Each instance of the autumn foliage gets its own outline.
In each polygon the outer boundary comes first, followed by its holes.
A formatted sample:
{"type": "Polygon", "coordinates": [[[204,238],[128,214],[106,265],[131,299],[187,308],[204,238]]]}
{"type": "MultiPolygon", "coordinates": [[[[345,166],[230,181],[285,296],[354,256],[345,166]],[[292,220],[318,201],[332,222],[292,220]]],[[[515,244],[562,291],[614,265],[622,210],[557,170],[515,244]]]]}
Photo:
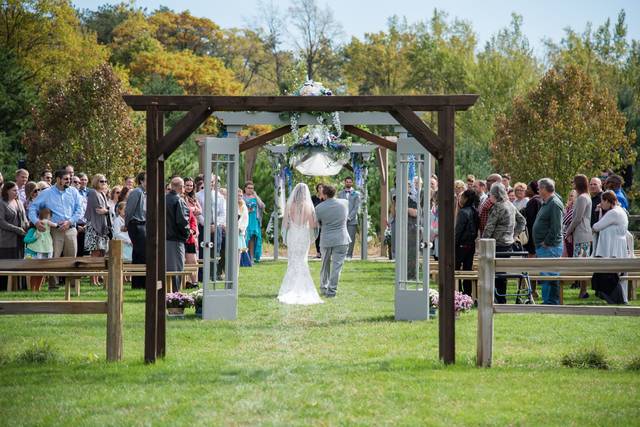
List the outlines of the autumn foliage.
{"type": "Polygon", "coordinates": [[[626,118],[617,108],[615,99],[606,89],[596,87],[588,76],[576,66],[569,65],[564,68],[549,70],[536,87],[524,96],[516,98],[509,114],[499,116],[496,122],[496,133],[490,147],[494,165],[497,171],[510,173],[515,180],[526,181],[547,177],[555,179],[560,191],[566,195],[574,175],[580,173],[590,176],[598,176],[606,169],[617,169],[634,161],[636,156],[632,144],[635,135],[624,135],[626,118]]]}

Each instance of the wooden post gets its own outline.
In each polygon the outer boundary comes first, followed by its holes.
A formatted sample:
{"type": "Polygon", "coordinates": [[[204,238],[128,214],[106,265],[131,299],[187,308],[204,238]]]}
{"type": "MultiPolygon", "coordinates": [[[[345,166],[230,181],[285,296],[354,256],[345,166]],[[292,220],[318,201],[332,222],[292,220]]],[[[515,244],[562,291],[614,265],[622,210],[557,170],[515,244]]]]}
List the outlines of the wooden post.
{"type": "Polygon", "coordinates": [[[379,163],[381,180],[380,178],[380,230],[379,239],[381,243],[381,250],[380,254],[382,257],[386,257],[386,247],[384,243],[384,239],[386,227],[388,220],[388,178],[387,180],[388,172],[388,156],[387,149],[380,146],[377,150],[377,154],[379,163]]]}
{"type": "Polygon", "coordinates": [[[476,364],[480,367],[490,367],[492,358],[493,326],[493,305],[495,281],[495,239],[481,239],[479,244],[478,283],[478,317],[477,340],[477,353],[476,364]]]}
{"type": "MultiPolygon", "coordinates": [[[[166,270],[166,256],[165,252],[166,238],[166,214],[164,157],[160,156],[158,163],[158,177],[160,184],[158,187],[157,237],[158,235],[157,256],[157,262],[158,280],[162,280],[164,284],[167,283],[166,270]]],[[[166,286],[161,286],[157,291],[157,301],[156,320],[157,324],[156,343],[156,353],[157,357],[164,358],[166,351],[166,286]]],[[[158,141],[164,134],[164,113],[159,113],[157,117],[157,127],[156,129],[158,141]]]]}
{"type": "Polygon", "coordinates": [[[453,107],[444,107],[438,114],[438,136],[443,142],[439,159],[438,205],[439,213],[439,282],[438,280],[440,299],[439,332],[439,355],[446,365],[455,363],[455,311],[454,307],[455,277],[454,216],[454,192],[455,162],[454,137],[455,111],[453,107]]]}
{"type": "Polygon", "coordinates": [[[123,307],[123,273],[122,250],[122,240],[110,240],[109,245],[108,271],[107,294],[108,292],[107,309],[107,361],[121,361],[123,354],[123,334],[122,329],[123,307]]]}
{"type": "Polygon", "coordinates": [[[146,167],[146,193],[147,197],[146,224],[146,240],[145,244],[146,262],[146,292],[145,315],[145,363],[154,363],[157,356],[157,313],[158,303],[157,299],[158,293],[157,287],[158,277],[158,259],[159,255],[158,246],[158,186],[162,185],[158,175],[158,157],[156,152],[158,118],[158,108],[151,105],[147,110],[146,167]]]}

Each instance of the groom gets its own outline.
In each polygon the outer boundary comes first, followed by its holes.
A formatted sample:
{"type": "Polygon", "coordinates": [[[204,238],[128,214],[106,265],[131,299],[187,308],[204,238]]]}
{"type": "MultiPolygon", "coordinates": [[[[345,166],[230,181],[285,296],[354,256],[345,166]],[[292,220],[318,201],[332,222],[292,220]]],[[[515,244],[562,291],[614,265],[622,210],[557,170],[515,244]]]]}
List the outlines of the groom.
{"type": "Polygon", "coordinates": [[[351,240],[347,230],[348,204],[348,200],[335,199],[336,189],[330,185],[323,185],[322,190],[322,194],[324,201],[316,206],[316,216],[321,226],[320,245],[322,257],[321,280],[320,288],[321,294],[327,297],[335,297],[340,275],[348,249],[351,240]]]}

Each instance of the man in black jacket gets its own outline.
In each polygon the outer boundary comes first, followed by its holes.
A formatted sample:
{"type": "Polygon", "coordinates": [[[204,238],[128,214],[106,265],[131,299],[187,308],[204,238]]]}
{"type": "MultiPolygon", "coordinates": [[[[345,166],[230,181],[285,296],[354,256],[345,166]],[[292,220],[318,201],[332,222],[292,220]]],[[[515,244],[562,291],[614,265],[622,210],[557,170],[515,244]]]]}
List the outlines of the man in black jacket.
{"type": "MultiPolygon", "coordinates": [[[[185,243],[190,234],[189,221],[189,209],[185,201],[181,196],[184,189],[184,182],[180,177],[176,177],[171,180],[170,185],[171,189],[166,195],[166,267],[167,271],[183,271],[185,258],[185,243]]],[[[173,292],[179,291],[180,281],[179,276],[173,276],[172,283],[173,292]]]]}

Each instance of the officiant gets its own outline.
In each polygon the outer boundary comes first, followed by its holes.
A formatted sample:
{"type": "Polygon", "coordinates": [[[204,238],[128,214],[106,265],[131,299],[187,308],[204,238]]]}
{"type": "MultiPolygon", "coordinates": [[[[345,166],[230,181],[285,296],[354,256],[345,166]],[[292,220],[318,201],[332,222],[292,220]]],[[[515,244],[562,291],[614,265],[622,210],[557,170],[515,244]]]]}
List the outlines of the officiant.
{"type": "Polygon", "coordinates": [[[351,242],[348,249],[347,255],[347,259],[352,259],[358,223],[358,215],[362,202],[361,195],[353,186],[353,177],[348,177],[344,179],[344,189],[338,194],[338,198],[347,200],[349,204],[349,207],[347,223],[347,228],[351,242]]]}

